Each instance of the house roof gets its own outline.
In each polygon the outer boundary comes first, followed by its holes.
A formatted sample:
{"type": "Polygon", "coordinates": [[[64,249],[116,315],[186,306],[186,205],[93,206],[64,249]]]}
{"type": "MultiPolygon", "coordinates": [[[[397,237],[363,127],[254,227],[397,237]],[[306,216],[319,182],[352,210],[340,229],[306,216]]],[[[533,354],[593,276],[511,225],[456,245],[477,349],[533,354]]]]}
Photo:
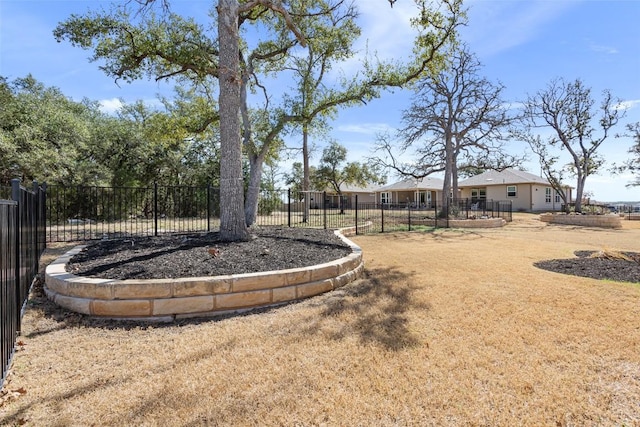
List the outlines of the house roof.
{"type": "Polygon", "coordinates": [[[442,190],[444,182],[442,179],[429,177],[425,177],[420,179],[408,178],[398,182],[378,188],[377,192],[399,191],[432,190],[442,190]]]}
{"type": "Polygon", "coordinates": [[[549,186],[549,182],[544,178],[528,172],[512,169],[507,169],[503,171],[488,170],[480,174],[461,181],[458,184],[459,187],[475,187],[497,185],[508,185],[529,183],[534,184],[540,184],[549,186]]]}
{"type": "Polygon", "coordinates": [[[341,191],[344,193],[372,193],[376,192],[380,185],[376,185],[370,184],[364,187],[356,186],[346,184],[342,186],[341,187],[341,191]]]}

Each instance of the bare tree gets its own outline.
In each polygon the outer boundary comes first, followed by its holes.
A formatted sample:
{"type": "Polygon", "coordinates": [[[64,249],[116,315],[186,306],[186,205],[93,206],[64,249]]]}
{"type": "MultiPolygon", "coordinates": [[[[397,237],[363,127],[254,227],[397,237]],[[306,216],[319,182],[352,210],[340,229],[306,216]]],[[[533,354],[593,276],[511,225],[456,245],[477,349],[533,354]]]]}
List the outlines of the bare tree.
{"type": "Polygon", "coordinates": [[[458,194],[458,173],[467,169],[503,169],[516,166],[524,160],[507,154],[505,144],[508,127],[513,119],[501,97],[504,87],[479,76],[480,64],[476,57],[464,47],[454,53],[448,67],[437,75],[420,80],[411,106],[403,112],[403,128],[399,130],[395,140],[383,135],[378,138],[377,145],[378,157],[373,159],[374,164],[389,168],[402,175],[420,178],[436,173],[444,173],[443,197],[442,204],[446,208],[450,193],[458,194]],[[397,160],[399,155],[410,150],[414,149],[410,162],[397,160]]]}
{"type": "Polygon", "coordinates": [[[621,165],[614,165],[609,171],[615,174],[629,172],[633,175],[633,180],[626,185],[628,187],[633,187],[640,186],[640,122],[630,123],[626,125],[626,129],[627,133],[622,134],[621,136],[630,137],[633,139],[633,145],[628,150],[630,157],[621,165]]]}
{"type": "Polygon", "coordinates": [[[567,208],[570,202],[566,197],[563,190],[565,177],[569,175],[574,176],[576,181],[575,211],[580,213],[585,185],[587,177],[598,172],[606,161],[598,152],[602,144],[609,136],[611,130],[624,115],[624,110],[617,108],[619,101],[613,99],[609,91],[604,91],[602,101],[599,108],[595,108],[595,102],[591,95],[591,89],[585,86],[581,80],[577,79],[571,83],[559,78],[551,81],[545,89],[529,96],[524,105],[523,127],[514,133],[528,143],[534,153],[538,155],[544,175],[556,191],[563,199],[567,208]],[[561,163],[562,153],[569,153],[569,163],[561,163]],[[544,137],[534,131],[551,130],[551,135],[544,137]]]}

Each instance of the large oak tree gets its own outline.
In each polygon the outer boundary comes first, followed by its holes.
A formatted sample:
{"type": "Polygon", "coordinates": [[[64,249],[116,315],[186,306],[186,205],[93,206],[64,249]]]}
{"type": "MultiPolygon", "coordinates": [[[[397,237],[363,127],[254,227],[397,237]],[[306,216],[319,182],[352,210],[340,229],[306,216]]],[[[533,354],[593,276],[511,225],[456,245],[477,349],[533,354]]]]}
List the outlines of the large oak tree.
{"type": "Polygon", "coordinates": [[[373,159],[374,164],[388,168],[401,175],[420,178],[436,173],[444,173],[442,206],[446,208],[450,194],[457,194],[458,174],[467,170],[504,169],[518,164],[523,160],[507,153],[506,148],[507,129],[513,119],[502,97],[504,88],[501,84],[492,82],[480,75],[481,66],[478,59],[463,45],[453,52],[447,67],[437,74],[424,77],[418,81],[411,106],[403,112],[403,126],[394,138],[388,135],[379,135],[377,144],[378,156],[373,159]],[[399,161],[399,154],[411,152],[409,161],[399,161]]]}

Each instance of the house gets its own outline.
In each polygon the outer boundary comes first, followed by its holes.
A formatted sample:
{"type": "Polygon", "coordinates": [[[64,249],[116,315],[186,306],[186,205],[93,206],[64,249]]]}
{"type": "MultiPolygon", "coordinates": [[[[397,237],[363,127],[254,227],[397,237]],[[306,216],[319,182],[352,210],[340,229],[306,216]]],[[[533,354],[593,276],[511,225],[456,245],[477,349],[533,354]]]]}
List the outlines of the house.
{"type": "Polygon", "coordinates": [[[438,201],[441,196],[444,182],[442,179],[429,177],[425,177],[420,179],[408,178],[393,184],[388,185],[377,188],[376,193],[376,203],[391,206],[405,206],[409,205],[416,207],[431,208],[434,202],[438,201]]]}
{"type": "Polygon", "coordinates": [[[358,204],[367,203],[376,203],[376,191],[379,186],[377,185],[368,185],[364,187],[359,187],[345,184],[341,186],[342,200],[342,204],[340,204],[340,197],[335,190],[327,190],[326,195],[326,200],[328,207],[339,207],[349,209],[355,206],[357,197],[358,204]]]}
{"type": "MultiPolygon", "coordinates": [[[[473,203],[484,200],[511,200],[513,211],[553,211],[562,209],[563,202],[561,196],[555,192],[546,179],[531,173],[514,169],[507,169],[501,172],[491,170],[458,182],[461,198],[469,198],[473,203]]],[[[568,201],[572,200],[572,187],[566,185],[564,189],[568,201]]]]}

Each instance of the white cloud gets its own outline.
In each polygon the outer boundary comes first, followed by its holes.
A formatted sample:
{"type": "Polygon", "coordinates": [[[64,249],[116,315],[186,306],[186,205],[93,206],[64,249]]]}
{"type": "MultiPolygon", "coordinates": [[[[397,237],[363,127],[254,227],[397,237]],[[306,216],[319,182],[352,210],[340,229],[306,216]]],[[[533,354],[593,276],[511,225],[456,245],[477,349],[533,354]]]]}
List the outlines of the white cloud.
{"type": "Polygon", "coordinates": [[[418,10],[413,1],[401,1],[394,4],[392,9],[387,2],[380,0],[365,0],[356,3],[360,15],[357,22],[362,30],[361,35],[354,45],[354,50],[358,53],[334,69],[334,73],[343,74],[348,77],[352,76],[357,72],[361,70],[365,55],[374,56],[382,61],[403,60],[411,55],[417,33],[410,23],[411,18],[417,16],[418,10]]]}
{"type": "Polygon", "coordinates": [[[625,100],[627,101],[622,101],[613,107],[617,110],[629,110],[636,107],[636,106],[640,105],[640,100],[625,100]]]}
{"type": "Polygon", "coordinates": [[[107,114],[113,114],[119,110],[123,105],[121,99],[117,98],[108,99],[99,101],[100,105],[100,111],[107,114]]]}
{"type": "Polygon", "coordinates": [[[524,44],[534,39],[544,31],[546,25],[565,13],[569,8],[576,6],[577,2],[535,0],[537,1],[490,1],[474,0],[469,3],[469,25],[461,29],[462,38],[470,43],[475,51],[482,56],[491,56],[524,44]]]}
{"type": "Polygon", "coordinates": [[[338,131],[371,135],[383,132],[391,131],[396,130],[385,123],[360,123],[358,124],[341,125],[337,127],[338,131]]]}
{"type": "Polygon", "coordinates": [[[595,52],[600,53],[611,54],[615,54],[619,53],[618,49],[614,47],[602,45],[592,43],[589,45],[589,49],[595,52]]]}

